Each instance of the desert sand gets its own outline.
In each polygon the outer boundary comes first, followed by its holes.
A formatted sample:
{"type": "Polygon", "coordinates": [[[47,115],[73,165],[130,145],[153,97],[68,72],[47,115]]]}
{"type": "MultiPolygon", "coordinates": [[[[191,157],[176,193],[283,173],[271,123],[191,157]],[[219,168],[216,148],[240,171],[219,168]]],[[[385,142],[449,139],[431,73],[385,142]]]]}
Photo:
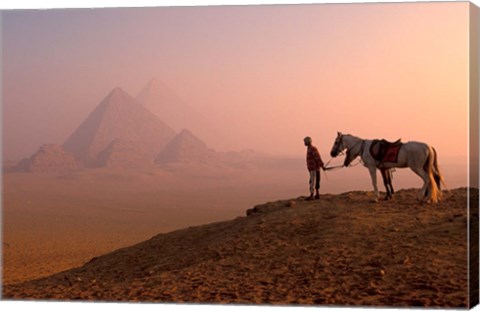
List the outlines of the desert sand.
{"type": "MultiPolygon", "coordinates": [[[[213,223],[160,234],[141,243],[90,259],[83,266],[40,279],[4,286],[4,299],[185,302],[263,304],[410,306],[467,307],[467,188],[458,188],[444,193],[445,198],[440,204],[420,204],[416,201],[417,189],[399,190],[393,200],[373,203],[370,192],[356,191],[336,195],[324,194],[320,200],[306,202],[303,197],[270,202],[257,206],[249,211],[250,216],[243,216],[227,221],[213,223]]],[[[478,201],[478,189],[472,189],[473,199],[478,201]]],[[[470,216],[478,221],[478,210],[470,216]]]]}
{"type": "Polygon", "coordinates": [[[305,175],[294,170],[245,169],[237,170],[228,168],[182,164],[142,170],[124,170],[96,169],[60,174],[5,173],[3,177],[3,284],[11,284],[46,276],[75,267],[79,267],[93,257],[102,255],[119,248],[129,246],[150,238],[155,235],[191,226],[231,219],[244,214],[245,209],[259,202],[292,196],[305,190],[305,175]]]}

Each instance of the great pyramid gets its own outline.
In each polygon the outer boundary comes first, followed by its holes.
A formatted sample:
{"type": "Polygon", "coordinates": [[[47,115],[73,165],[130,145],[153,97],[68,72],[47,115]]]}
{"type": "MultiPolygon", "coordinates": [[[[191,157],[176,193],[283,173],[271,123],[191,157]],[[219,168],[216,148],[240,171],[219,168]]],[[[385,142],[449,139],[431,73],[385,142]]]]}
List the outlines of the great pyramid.
{"type": "Polygon", "coordinates": [[[164,150],[160,153],[156,159],[156,163],[160,164],[171,163],[211,163],[217,161],[218,156],[214,149],[210,149],[207,145],[188,130],[184,129],[178,134],[165,146],[164,150]]]}
{"type": "Polygon", "coordinates": [[[81,168],[81,164],[76,160],[73,154],[66,152],[62,146],[53,144],[47,144],[40,147],[38,151],[29,158],[27,158],[21,161],[15,166],[13,170],[16,171],[38,173],[64,173],[81,168]]]}
{"type": "Polygon", "coordinates": [[[142,151],[150,154],[153,162],[154,158],[173,137],[175,133],[171,128],[156,116],[141,105],[133,98],[120,88],[117,87],[110,92],[96,108],[67,140],[63,145],[66,150],[74,154],[76,158],[82,160],[87,166],[91,167],[100,166],[101,162],[98,156],[103,151],[115,140],[132,141],[137,145],[141,145],[145,146],[146,150],[142,151]]]}
{"type": "Polygon", "coordinates": [[[156,79],[151,79],[137,96],[136,100],[155,115],[163,120],[168,120],[168,124],[177,131],[187,128],[197,133],[197,132],[205,127],[204,120],[200,111],[189,105],[174,93],[175,92],[164,83],[156,79]],[[196,116],[193,119],[192,116],[196,116]]]}

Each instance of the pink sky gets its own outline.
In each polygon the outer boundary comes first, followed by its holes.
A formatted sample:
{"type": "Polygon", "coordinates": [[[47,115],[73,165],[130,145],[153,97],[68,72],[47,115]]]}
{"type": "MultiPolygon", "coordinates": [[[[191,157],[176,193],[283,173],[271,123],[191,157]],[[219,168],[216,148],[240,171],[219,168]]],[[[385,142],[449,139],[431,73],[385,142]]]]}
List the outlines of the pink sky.
{"type": "Polygon", "coordinates": [[[196,134],[211,147],[220,150],[253,149],[274,154],[304,155],[303,136],[311,135],[326,159],[338,130],[365,138],[381,138],[425,141],[435,146],[441,158],[466,157],[468,128],[468,2],[449,3],[349,4],[170,8],[35,10],[3,13],[3,158],[16,160],[31,155],[41,145],[47,143],[62,144],[87,116],[114,87],[119,86],[134,96],[154,77],[164,82],[190,105],[203,112],[209,118],[212,128],[196,134]]]}

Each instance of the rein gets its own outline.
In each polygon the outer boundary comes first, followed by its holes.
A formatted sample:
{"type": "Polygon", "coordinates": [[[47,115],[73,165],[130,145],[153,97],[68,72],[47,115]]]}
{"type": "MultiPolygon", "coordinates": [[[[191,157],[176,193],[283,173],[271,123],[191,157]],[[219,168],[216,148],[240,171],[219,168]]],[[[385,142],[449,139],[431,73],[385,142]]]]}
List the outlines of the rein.
{"type": "MultiPolygon", "coordinates": [[[[359,161],[355,164],[353,166],[350,162],[348,166],[349,167],[353,167],[359,165],[361,162],[362,164],[362,159],[361,155],[363,154],[365,145],[365,140],[361,139],[363,140],[359,141],[351,148],[349,150],[353,149],[358,146],[357,145],[361,143],[361,146],[360,151],[358,155],[360,157],[359,161]]],[[[337,169],[345,167],[345,165],[339,165],[328,167],[328,165],[333,159],[334,158],[330,158],[330,159],[325,165],[325,171],[337,169]]],[[[344,153],[343,151],[339,153],[339,155],[343,155],[344,153]]]]}
{"type": "MultiPolygon", "coordinates": [[[[329,163],[333,160],[332,156],[329,161],[324,165],[324,169],[325,171],[335,169],[344,167],[342,166],[344,165],[340,165],[328,167],[329,163]]],[[[340,153],[343,154],[343,153],[344,152],[340,153]]]]}
{"type": "Polygon", "coordinates": [[[336,165],[338,166],[325,167],[325,171],[331,170],[335,169],[342,168],[345,166],[343,165],[336,165]]]}
{"type": "MultiPolygon", "coordinates": [[[[345,167],[344,165],[337,165],[335,166],[326,167],[325,165],[325,171],[337,169],[345,167]]],[[[362,163],[362,161],[360,158],[359,161],[357,163],[353,164],[349,164],[348,168],[349,167],[354,167],[362,163]]]]}

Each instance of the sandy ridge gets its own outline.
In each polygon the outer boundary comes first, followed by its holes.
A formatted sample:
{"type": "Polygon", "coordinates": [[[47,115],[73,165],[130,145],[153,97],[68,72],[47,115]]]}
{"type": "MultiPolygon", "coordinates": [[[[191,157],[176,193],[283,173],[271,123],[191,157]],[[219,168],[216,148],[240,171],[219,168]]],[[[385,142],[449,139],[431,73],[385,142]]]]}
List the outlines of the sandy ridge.
{"type": "MultiPolygon", "coordinates": [[[[423,205],[416,203],[416,189],[400,190],[393,201],[373,203],[367,192],[351,192],[338,195],[324,195],[320,201],[306,202],[301,198],[266,203],[257,207],[257,213],[229,221],[194,227],[158,235],[142,243],[93,259],[82,267],[37,280],[5,286],[3,294],[6,299],[130,301],[291,304],[467,307],[467,188],[449,191],[444,201],[436,205],[423,205]]],[[[478,190],[474,189],[474,196],[478,201],[478,190]]],[[[472,216],[478,218],[478,212],[472,216]]]]}

